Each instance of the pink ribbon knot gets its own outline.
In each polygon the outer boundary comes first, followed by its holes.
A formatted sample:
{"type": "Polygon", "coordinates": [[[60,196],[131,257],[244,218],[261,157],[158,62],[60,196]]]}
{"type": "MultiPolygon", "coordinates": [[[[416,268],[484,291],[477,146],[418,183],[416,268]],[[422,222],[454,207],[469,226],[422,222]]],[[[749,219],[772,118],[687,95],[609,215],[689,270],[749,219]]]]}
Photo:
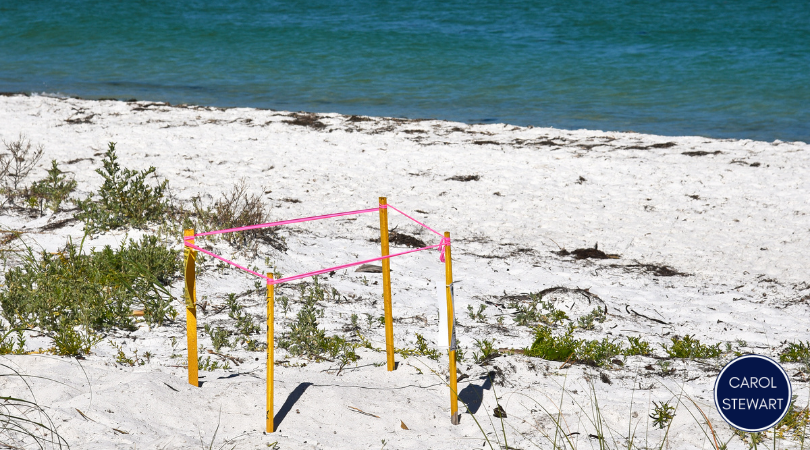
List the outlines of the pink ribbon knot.
{"type": "Polygon", "coordinates": [[[445,247],[450,245],[450,238],[448,237],[443,237],[440,242],[439,246],[440,256],[440,260],[441,262],[445,262],[445,247]]]}

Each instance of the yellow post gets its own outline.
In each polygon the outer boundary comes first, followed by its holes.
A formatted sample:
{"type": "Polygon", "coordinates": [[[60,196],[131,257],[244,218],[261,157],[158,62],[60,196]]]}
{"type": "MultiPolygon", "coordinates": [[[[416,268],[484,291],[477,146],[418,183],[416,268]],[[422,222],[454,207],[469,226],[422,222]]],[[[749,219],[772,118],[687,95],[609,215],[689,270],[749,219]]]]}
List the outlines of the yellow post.
{"type": "MultiPolygon", "coordinates": [[[[390,279],[390,260],[387,258],[382,260],[383,291],[384,301],[385,327],[387,362],[387,371],[393,371],[395,367],[394,354],[394,345],[391,292],[390,279]]],[[[379,210],[380,218],[381,246],[381,252],[383,257],[389,255],[388,226],[388,221],[387,208],[381,205],[387,205],[387,197],[379,197],[379,203],[381,206],[379,210]]]]}
{"type": "MultiPolygon", "coordinates": [[[[456,352],[454,348],[454,308],[451,290],[453,281],[450,245],[445,245],[445,252],[446,291],[448,326],[449,358],[450,399],[451,411],[451,423],[455,425],[459,424],[457,385],[456,352]]],[[[445,231],[445,238],[450,239],[450,233],[445,231]]]]}
{"type": "Polygon", "coordinates": [[[273,273],[268,273],[267,292],[267,371],[266,402],[266,431],[270,433],[274,432],[274,351],[274,285],[269,281],[273,279],[273,273]]]}
{"type": "MultiPolygon", "coordinates": [[[[185,287],[184,291],[186,308],[187,334],[188,362],[188,382],[195,387],[199,387],[198,374],[197,333],[196,304],[196,273],[195,269],[196,255],[196,251],[184,245],[184,267],[185,287]]],[[[193,236],[187,241],[191,244],[194,244],[194,229],[184,229],[184,237],[193,236]]]]}

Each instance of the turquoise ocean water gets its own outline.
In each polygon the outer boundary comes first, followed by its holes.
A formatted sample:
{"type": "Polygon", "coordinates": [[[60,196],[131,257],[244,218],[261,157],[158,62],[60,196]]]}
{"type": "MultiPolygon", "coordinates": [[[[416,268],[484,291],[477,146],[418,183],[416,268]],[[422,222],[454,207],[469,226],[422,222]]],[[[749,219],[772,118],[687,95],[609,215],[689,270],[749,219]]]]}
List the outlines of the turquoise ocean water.
{"type": "Polygon", "coordinates": [[[150,1],[0,1],[0,92],[56,93],[89,98],[132,98],[196,104],[456,120],[466,122],[505,122],[513,124],[719,137],[810,141],[810,3],[806,0],[756,1],[752,0],[592,1],[368,1],[172,0],[150,1]]]}

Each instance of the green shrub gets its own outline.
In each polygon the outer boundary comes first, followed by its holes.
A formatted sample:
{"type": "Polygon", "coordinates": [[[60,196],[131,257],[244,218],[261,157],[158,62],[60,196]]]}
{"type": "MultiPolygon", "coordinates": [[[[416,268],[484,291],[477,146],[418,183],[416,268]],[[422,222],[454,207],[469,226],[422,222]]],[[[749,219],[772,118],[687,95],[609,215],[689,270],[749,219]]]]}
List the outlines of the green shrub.
{"type": "Polygon", "coordinates": [[[658,428],[661,429],[667,428],[673,419],[675,408],[671,406],[668,402],[659,402],[653,401],[654,406],[654,410],[650,417],[654,420],[653,425],[658,428]]]}
{"type": "Polygon", "coordinates": [[[304,304],[297,314],[295,321],[291,324],[288,336],[280,341],[280,347],[284,348],[289,351],[292,355],[299,356],[305,356],[311,358],[316,358],[326,351],[326,338],[325,331],[318,327],[318,316],[323,314],[316,306],[317,298],[311,295],[304,299],[304,304]]]}
{"type": "Polygon", "coordinates": [[[245,338],[253,334],[256,334],[260,332],[260,327],[253,321],[253,317],[250,315],[245,313],[237,317],[236,322],[236,328],[239,333],[245,338]]]}
{"type": "Polygon", "coordinates": [[[600,366],[605,366],[616,356],[622,354],[623,350],[621,344],[607,338],[600,340],[581,340],[575,356],[578,361],[600,366]]]}
{"type": "Polygon", "coordinates": [[[669,357],[678,358],[700,359],[717,357],[722,353],[719,343],[712,346],[701,344],[699,340],[695,339],[691,335],[687,335],[682,338],[678,336],[671,337],[672,345],[660,344],[669,357]]]}
{"type": "Polygon", "coordinates": [[[473,358],[476,363],[480,363],[493,357],[498,355],[497,349],[494,346],[495,341],[486,339],[481,340],[475,339],[475,346],[481,353],[473,352],[473,358]]]}
{"type": "Polygon", "coordinates": [[[14,205],[19,197],[25,197],[25,190],[23,187],[23,181],[39,161],[43,154],[43,149],[42,144],[34,147],[31,141],[21,134],[17,140],[9,142],[2,141],[8,153],[0,154],[0,208],[6,207],[9,203],[14,205]]]}
{"type": "Polygon", "coordinates": [[[406,359],[413,356],[424,356],[433,360],[438,361],[441,355],[437,350],[430,347],[426,339],[420,334],[416,332],[416,344],[415,348],[409,348],[407,347],[399,349],[395,349],[395,353],[400,355],[406,359]]]}
{"type": "Polygon", "coordinates": [[[438,361],[440,357],[440,353],[436,349],[430,348],[430,347],[426,339],[420,334],[416,332],[416,348],[420,356],[424,356],[435,361],[438,361]]]}
{"type": "MultiPolygon", "coordinates": [[[[204,206],[199,198],[192,199],[193,211],[187,211],[179,210],[180,218],[183,228],[192,228],[198,232],[222,229],[226,229],[270,222],[268,206],[259,195],[248,193],[245,181],[241,180],[228,192],[223,192],[221,197],[209,206],[204,206]]],[[[237,248],[245,248],[253,246],[258,242],[263,242],[280,251],[286,251],[287,247],[284,238],[278,234],[278,228],[270,227],[206,237],[213,240],[221,238],[237,248]]]]}
{"type": "Polygon", "coordinates": [[[477,313],[472,305],[467,305],[469,319],[482,323],[486,322],[486,316],[483,314],[487,307],[488,306],[484,304],[480,304],[477,313]]]}
{"type": "Polygon", "coordinates": [[[177,254],[159,244],[156,237],[146,235],[139,241],[130,240],[127,247],[124,242],[115,250],[108,246],[84,255],[81,249],[69,241],[63,251],[53,254],[43,251],[39,259],[30,251],[22,264],[5,273],[5,289],[0,292],[0,304],[3,316],[12,326],[38,327],[52,335],[58,348],[62,347],[66,353],[86,352],[94,342],[93,332],[113,328],[132,329],[134,325],[132,314],[132,306],[143,304],[145,320],[152,325],[158,325],[178,314],[170,304],[172,297],[165,287],[179,270],[180,264],[177,254]],[[78,325],[84,328],[83,334],[74,330],[78,325]]]}
{"type": "Polygon", "coordinates": [[[161,222],[168,206],[163,198],[169,181],[165,180],[153,187],[147,184],[147,178],[157,170],[153,167],[140,171],[136,171],[120,167],[115,150],[115,143],[110,142],[103,163],[103,167],[95,171],[105,179],[97,194],[99,198],[96,202],[90,197],[77,203],[81,211],[76,217],[85,222],[87,231],[96,232],[129,226],[141,228],[149,221],[161,222]]]}
{"type": "Polygon", "coordinates": [[[250,335],[260,333],[260,328],[254,321],[252,316],[248,313],[244,312],[243,307],[237,302],[236,294],[230,293],[226,299],[226,305],[229,310],[228,312],[228,316],[236,321],[236,329],[239,335],[236,339],[234,345],[243,342],[247,345],[251,340],[250,335]]]}
{"type": "Polygon", "coordinates": [[[627,337],[629,344],[629,348],[623,350],[622,354],[626,356],[650,356],[652,353],[649,342],[643,340],[639,337],[627,337]]]}
{"type": "Polygon", "coordinates": [[[97,336],[91,331],[86,329],[82,331],[77,331],[73,326],[66,326],[57,330],[53,334],[54,350],[57,355],[68,356],[78,356],[88,354],[93,346],[103,338],[97,336]]]}
{"type": "Polygon", "coordinates": [[[552,332],[551,328],[544,326],[538,328],[532,346],[525,351],[525,355],[555,361],[575,361],[600,366],[606,366],[618,355],[638,355],[649,354],[649,343],[642,341],[638,338],[628,338],[630,342],[630,349],[623,347],[621,343],[607,338],[599,340],[576,339],[573,335],[574,327],[571,323],[563,335],[555,336],[552,332]]]}
{"type": "Polygon", "coordinates": [[[295,320],[290,326],[290,331],[279,342],[279,346],[295,356],[301,356],[316,360],[327,359],[326,355],[333,359],[337,359],[341,364],[341,370],[347,363],[356,361],[360,358],[356,353],[357,344],[350,343],[340,336],[327,336],[324,330],[319,327],[318,318],[323,316],[323,310],[316,307],[319,301],[325,301],[327,293],[321,286],[316,276],[311,287],[301,283],[300,292],[303,305],[297,314],[295,320]]]}
{"type": "Polygon", "coordinates": [[[216,352],[220,351],[222,347],[230,347],[229,334],[227,330],[221,327],[217,327],[212,331],[208,329],[206,324],[206,330],[208,330],[211,337],[213,347],[216,352]]]}
{"type": "Polygon", "coordinates": [[[127,356],[122,344],[118,344],[113,341],[110,341],[111,346],[117,350],[116,358],[116,362],[122,365],[133,367],[137,365],[142,366],[146,364],[144,360],[138,356],[138,350],[134,350],[132,357],[127,356]]]}
{"type": "Polygon", "coordinates": [[[7,330],[0,323],[0,355],[13,354],[25,354],[25,343],[26,341],[22,330],[18,329],[18,330],[13,329],[7,330]],[[13,336],[12,338],[12,333],[16,333],[16,346],[13,336]]]}
{"type": "Polygon", "coordinates": [[[535,333],[535,340],[532,345],[525,353],[528,356],[538,357],[549,360],[558,361],[565,361],[573,357],[579,346],[581,341],[574,339],[572,333],[572,329],[569,328],[567,332],[561,336],[556,337],[552,334],[552,330],[546,326],[540,326],[535,333]]]}
{"type": "Polygon", "coordinates": [[[596,328],[594,322],[604,323],[606,319],[605,311],[599,308],[594,308],[590,313],[586,315],[579,318],[577,322],[579,327],[586,330],[592,330],[596,328]]]}
{"type": "Polygon", "coordinates": [[[799,341],[796,343],[789,343],[785,349],[780,355],[780,362],[806,362],[810,361],[810,341],[803,342],[799,341]]]}
{"type": "Polygon", "coordinates": [[[540,293],[530,293],[530,303],[526,306],[515,301],[510,307],[516,310],[515,323],[522,326],[530,326],[534,324],[541,323],[549,325],[555,324],[569,319],[565,312],[556,309],[552,301],[542,301],[543,295],[540,293]]]}
{"type": "Polygon", "coordinates": [[[38,207],[41,215],[46,206],[55,212],[59,210],[60,206],[75,189],[77,184],[75,180],[68,180],[63,171],[59,169],[56,160],[52,160],[52,167],[47,172],[49,176],[32,184],[27,193],[29,206],[34,207],[38,207]]]}
{"type": "Polygon", "coordinates": [[[218,369],[229,370],[231,365],[226,361],[224,364],[220,364],[217,360],[212,360],[210,356],[206,356],[204,360],[201,354],[198,357],[198,369],[201,371],[213,371],[218,369]]]}

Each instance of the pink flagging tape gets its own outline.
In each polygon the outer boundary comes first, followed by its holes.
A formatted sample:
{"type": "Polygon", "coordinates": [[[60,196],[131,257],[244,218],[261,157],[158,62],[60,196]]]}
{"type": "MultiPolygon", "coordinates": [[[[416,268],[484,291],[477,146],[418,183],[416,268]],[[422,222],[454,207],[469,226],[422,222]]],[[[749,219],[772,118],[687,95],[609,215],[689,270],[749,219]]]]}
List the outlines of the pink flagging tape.
{"type": "Polygon", "coordinates": [[[232,265],[242,270],[260,277],[267,279],[268,277],[246,268],[240,265],[222,257],[199,247],[184,241],[185,246],[201,252],[232,265]]]}
{"type": "Polygon", "coordinates": [[[440,262],[445,262],[445,247],[450,245],[450,238],[443,237],[439,245],[440,257],[440,262]]]}
{"type": "Polygon", "coordinates": [[[441,237],[443,237],[443,235],[421,222],[420,222],[409,215],[403,212],[395,207],[391,205],[386,205],[388,206],[401,214],[427,229],[441,237]]]}
{"type": "Polygon", "coordinates": [[[378,208],[374,208],[308,217],[226,229],[206,232],[184,237],[184,245],[227,263],[249,273],[265,279],[271,284],[275,285],[350,267],[429,249],[436,248],[440,251],[440,261],[445,263],[445,247],[450,245],[450,239],[445,237],[440,233],[393,206],[380,204],[378,208]],[[389,207],[425,228],[438,235],[442,238],[439,244],[411,250],[367,260],[356,262],[279,279],[272,279],[199,247],[187,242],[197,237],[257,229],[344,216],[375,212],[389,207]]]}
{"type": "Polygon", "coordinates": [[[206,232],[196,234],[192,236],[183,237],[186,241],[197,237],[234,232],[250,230],[290,224],[317,220],[336,217],[374,212],[380,211],[377,207],[368,209],[330,214],[318,216],[314,216],[305,218],[293,219],[275,222],[253,225],[233,228],[206,232]]]}
{"type": "Polygon", "coordinates": [[[242,270],[262,278],[266,279],[269,283],[274,285],[296,280],[350,267],[403,255],[420,251],[439,247],[444,244],[439,244],[388,255],[366,260],[314,271],[279,279],[272,279],[242,266],[227,259],[184,241],[185,246],[201,252],[234,266],[242,270]]]}
{"type": "Polygon", "coordinates": [[[379,261],[390,258],[416,252],[438,247],[440,244],[411,250],[398,253],[361,261],[338,266],[326,269],[323,269],[307,273],[279,279],[276,284],[295,280],[325,273],[367,263],[379,261]]]}

